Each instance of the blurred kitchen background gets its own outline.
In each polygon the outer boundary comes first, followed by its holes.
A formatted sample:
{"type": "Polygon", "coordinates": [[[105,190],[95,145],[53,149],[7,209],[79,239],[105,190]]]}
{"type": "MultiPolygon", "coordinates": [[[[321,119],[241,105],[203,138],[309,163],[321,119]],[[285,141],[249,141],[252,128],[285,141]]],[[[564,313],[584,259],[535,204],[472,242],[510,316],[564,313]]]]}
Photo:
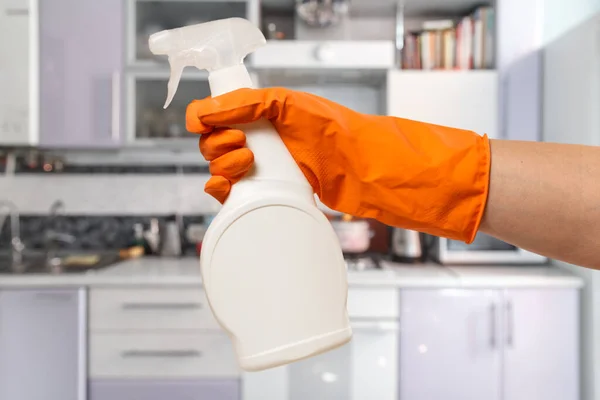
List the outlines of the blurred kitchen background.
{"type": "Polygon", "coordinates": [[[244,373],[237,367],[231,343],[213,318],[203,292],[198,262],[204,232],[221,206],[202,191],[209,171],[197,148],[197,136],[186,132],[184,113],[189,100],[209,96],[206,73],[187,69],[172,106],[163,111],[169,72],[166,60],[149,54],[147,36],[160,30],[232,16],[247,18],[262,29],[269,43],[246,59],[257,86],[284,86],[324,96],[361,112],[402,117],[468,129],[496,138],[600,145],[600,0],[298,0],[0,0],[0,400],[502,400],[600,400],[600,273],[546,259],[481,234],[470,246],[324,210],[337,232],[347,259],[349,282],[348,307],[354,330],[354,340],[337,350],[284,367],[257,373],[244,373]]]}

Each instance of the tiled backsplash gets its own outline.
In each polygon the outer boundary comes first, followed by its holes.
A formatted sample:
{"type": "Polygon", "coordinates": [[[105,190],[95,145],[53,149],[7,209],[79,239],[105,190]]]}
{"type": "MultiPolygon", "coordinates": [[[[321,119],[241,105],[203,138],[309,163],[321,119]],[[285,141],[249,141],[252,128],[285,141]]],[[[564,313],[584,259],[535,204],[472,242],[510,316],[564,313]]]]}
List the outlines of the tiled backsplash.
{"type": "Polygon", "coordinates": [[[220,204],[204,192],[204,185],[208,178],[209,174],[160,174],[20,174],[0,177],[0,200],[9,200],[16,204],[21,214],[46,214],[55,200],[62,200],[65,205],[63,213],[69,215],[166,215],[171,214],[190,215],[214,213],[220,209],[220,204]]]}
{"type": "Polygon", "coordinates": [[[44,165],[39,165],[32,168],[21,165],[16,166],[15,174],[42,174],[46,175],[53,174],[176,174],[180,173],[187,174],[209,174],[209,169],[208,165],[184,165],[180,166],[174,165],[146,165],[142,166],[136,165],[115,165],[65,165],[61,171],[48,171],[44,169],[44,165]]]}
{"type": "MultiPolygon", "coordinates": [[[[43,247],[43,234],[48,222],[47,216],[53,203],[59,199],[64,205],[59,217],[55,219],[53,229],[74,235],[77,239],[71,247],[84,250],[118,249],[127,246],[133,237],[133,224],[142,222],[147,229],[151,217],[158,216],[163,220],[175,215],[183,219],[182,242],[187,250],[193,251],[194,245],[186,242],[184,233],[186,224],[202,221],[202,215],[216,214],[222,206],[204,191],[204,185],[210,176],[207,164],[177,163],[161,160],[155,163],[143,162],[120,162],[113,157],[112,162],[100,162],[91,155],[79,159],[71,154],[69,163],[61,163],[58,171],[52,162],[36,156],[33,162],[22,156],[17,157],[12,173],[0,174],[0,201],[9,201],[15,204],[21,217],[21,235],[27,247],[35,249],[43,247]],[[89,163],[83,163],[81,159],[86,159],[89,163]]],[[[6,248],[11,244],[8,220],[0,234],[0,248],[6,248]]],[[[333,212],[321,204],[322,211],[333,212]]]]}
{"type": "MultiPolygon", "coordinates": [[[[76,238],[75,242],[61,247],[77,250],[91,250],[95,251],[121,249],[130,246],[134,237],[134,224],[141,223],[148,230],[151,218],[156,218],[161,222],[165,222],[173,216],[71,216],[65,216],[61,215],[51,221],[46,215],[27,215],[20,218],[21,238],[27,249],[44,249],[44,234],[48,228],[63,233],[71,234],[76,238]]],[[[182,217],[181,237],[182,247],[186,253],[195,253],[195,245],[187,240],[185,233],[189,225],[203,223],[204,217],[200,215],[182,217]]],[[[7,250],[10,246],[10,224],[7,220],[0,234],[0,249],[7,250]]]]}

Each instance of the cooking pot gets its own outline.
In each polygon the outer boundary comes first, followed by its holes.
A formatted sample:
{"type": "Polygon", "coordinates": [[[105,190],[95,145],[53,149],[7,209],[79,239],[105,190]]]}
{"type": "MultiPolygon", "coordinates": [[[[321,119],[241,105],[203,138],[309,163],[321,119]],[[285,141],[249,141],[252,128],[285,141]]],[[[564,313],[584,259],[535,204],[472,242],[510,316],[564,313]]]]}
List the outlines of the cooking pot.
{"type": "Polygon", "coordinates": [[[365,220],[353,219],[345,216],[340,220],[330,221],[339,240],[343,253],[363,253],[367,251],[374,233],[370,228],[369,222],[365,220]]]}

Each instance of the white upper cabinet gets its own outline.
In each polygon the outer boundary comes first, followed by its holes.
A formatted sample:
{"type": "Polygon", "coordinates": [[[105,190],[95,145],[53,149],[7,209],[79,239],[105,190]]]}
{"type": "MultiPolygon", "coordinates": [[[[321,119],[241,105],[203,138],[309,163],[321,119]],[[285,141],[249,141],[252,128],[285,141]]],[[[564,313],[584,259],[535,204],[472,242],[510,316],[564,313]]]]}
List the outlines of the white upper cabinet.
{"type": "Polygon", "coordinates": [[[389,115],[457,128],[471,130],[479,134],[486,134],[492,138],[498,138],[498,115],[497,110],[498,96],[497,73],[492,70],[462,71],[421,71],[400,70],[388,72],[387,104],[389,115]]]}
{"type": "Polygon", "coordinates": [[[37,43],[36,29],[37,15],[36,1],[22,0],[0,0],[0,145],[36,145],[38,135],[37,131],[36,82],[37,59],[36,55],[37,43]]]}

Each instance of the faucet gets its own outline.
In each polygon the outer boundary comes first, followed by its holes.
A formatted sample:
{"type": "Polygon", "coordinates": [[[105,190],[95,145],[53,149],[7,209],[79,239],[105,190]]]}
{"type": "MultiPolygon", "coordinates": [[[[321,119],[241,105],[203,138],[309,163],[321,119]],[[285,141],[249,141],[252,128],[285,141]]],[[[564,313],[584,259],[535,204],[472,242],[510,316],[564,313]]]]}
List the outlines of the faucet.
{"type": "Polygon", "coordinates": [[[20,218],[17,206],[13,203],[7,200],[0,201],[0,231],[2,230],[7,214],[10,214],[12,260],[13,267],[21,265],[23,260],[23,251],[25,247],[20,236],[20,218]]]}
{"type": "Polygon", "coordinates": [[[57,248],[59,243],[73,243],[76,238],[71,234],[56,231],[50,227],[59,214],[60,211],[64,209],[64,203],[60,200],[56,200],[50,207],[47,223],[47,228],[44,235],[46,250],[46,267],[55,267],[60,266],[61,262],[60,258],[56,257],[57,248]]]}

